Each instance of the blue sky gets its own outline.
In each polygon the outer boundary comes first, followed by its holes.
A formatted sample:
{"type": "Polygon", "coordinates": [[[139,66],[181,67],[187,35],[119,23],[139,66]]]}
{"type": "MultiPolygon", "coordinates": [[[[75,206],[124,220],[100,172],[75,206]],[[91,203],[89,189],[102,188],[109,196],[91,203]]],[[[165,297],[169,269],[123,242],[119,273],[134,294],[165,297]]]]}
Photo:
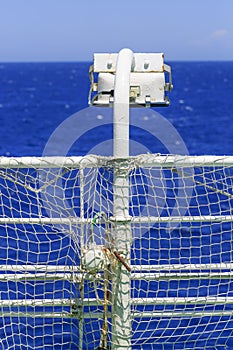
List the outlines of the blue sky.
{"type": "Polygon", "coordinates": [[[73,61],[92,60],[93,52],[117,52],[124,47],[129,47],[136,52],[164,52],[167,60],[233,60],[233,0],[133,0],[12,0],[0,0],[0,62],[13,61],[73,61]]]}

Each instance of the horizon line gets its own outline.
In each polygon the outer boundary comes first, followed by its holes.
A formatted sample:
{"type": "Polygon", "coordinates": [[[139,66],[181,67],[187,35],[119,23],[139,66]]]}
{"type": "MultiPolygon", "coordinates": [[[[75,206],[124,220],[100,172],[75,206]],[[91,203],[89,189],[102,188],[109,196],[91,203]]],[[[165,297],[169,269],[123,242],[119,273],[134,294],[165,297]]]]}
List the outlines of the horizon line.
{"type": "MultiPolygon", "coordinates": [[[[17,60],[1,61],[0,59],[0,63],[2,66],[2,64],[21,63],[66,63],[90,63],[94,61],[92,60],[17,60]]],[[[233,59],[173,59],[169,60],[169,59],[164,61],[169,62],[185,62],[189,63],[212,62],[233,62],[233,59]]]]}

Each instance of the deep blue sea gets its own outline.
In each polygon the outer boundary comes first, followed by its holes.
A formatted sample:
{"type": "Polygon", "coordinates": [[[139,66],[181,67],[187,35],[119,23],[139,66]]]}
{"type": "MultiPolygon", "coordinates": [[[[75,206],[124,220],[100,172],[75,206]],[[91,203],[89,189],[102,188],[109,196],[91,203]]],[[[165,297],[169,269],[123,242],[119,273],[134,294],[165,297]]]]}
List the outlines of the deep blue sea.
{"type": "MultiPolygon", "coordinates": [[[[88,72],[90,63],[0,63],[0,123],[1,127],[0,156],[41,156],[48,140],[57,127],[75,113],[87,107],[89,84],[88,72]]],[[[233,155],[232,137],[233,133],[233,62],[168,62],[172,68],[174,89],[170,95],[171,107],[155,109],[171,123],[181,136],[190,154],[233,155]]],[[[170,235],[163,226],[158,230],[154,228],[151,247],[157,249],[149,249],[147,232],[141,240],[135,240],[134,246],[145,244],[144,256],[138,259],[147,260],[147,250],[155,264],[159,255],[164,264],[172,261],[185,263],[212,262],[232,261],[232,223],[218,223],[212,226],[203,226],[183,224],[170,235]],[[221,238],[218,232],[223,232],[221,238]]],[[[228,324],[223,316],[219,325],[214,317],[210,318],[212,325],[208,326],[208,318],[201,322],[184,320],[170,325],[174,332],[163,331],[168,325],[169,321],[162,319],[159,323],[159,330],[151,330],[151,326],[157,327],[156,321],[147,327],[146,322],[138,325],[138,336],[142,333],[145,338],[153,335],[159,339],[155,349],[164,350],[183,350],[190,349],[201,350],[205,346],[210,350],[233,350],[232,332],[233,326],[232,316],[228,324]],[[220,336],[219,344],[211,339],[208,333],[220,336]],[[174,340],[175,345],[163,345],[163,339],[174,340]],[[225,340],[228,336],[230,340],[225,344],[225,340]]],[[[48,234],[45,226],[38,241],[36,234],[38,227],[27,225],[16,228],[10,225],[6,231],[0,230],[0,244],[1,250],[0,263],[4,264],[6,257],[9,264],[18,261],[22,262],[26,259],[31,263],[46,263],[46,259],[59,264],[66,264],[68,257],[72,259],[69,238],[61,236],[53,227],[48,234]]],[[[54,324],[51,320],[48,326],[39,319],[33,319],[29,326],[23,318],[5,318],[0,324],[0,350],[22,350],[35,349],[42,350],[78,349],[78,339],[77,322],[62,325],[59,319],[54,324]],[[40,336],[47,331],[45,339],[40,336]],[[75,335],[69,336],[73,329],[75,335]]],[[[19,211],[17,205],[24,200],[25,212],[31,211],[38,216],[37,199],[34,192],[28,200],[26,190],[17,191],[21,185],[20,181],[14,188],[10,177],[2,177],[0,184],[5,203],[0,205],[0,216],[18,215],[19,211]],[[12,202],[7,198],[12,195],[12,202]],[[9,183],[9,193],[6,184],[9,183]]],[[[200,203],[192,202],[191,215],[232,214],[233,199],[225,198],[221,193],[209,193],[204,186],[199,186],[200,203]],[[213,202],[210,206],[208,201],[211,196],[213,202]]],[[[224,296],[233,294],[232,289],[228,290],[231,280],[222,281],[221,287],[216,281],[203,280],[197,285],[189,281],[183,281],[178,296],[204,297],[207,293],[220,294],[224,296]]],[[[8,299],[10,287],[12,298],[35,295],[42,296],[46,293],[53,297],[53,284],[39,285],[28,284],[25,288],[23,284],[18,287],[12,284],[6,287],[6,282],[0,282],[1,299],[8,299]]],[[[88,137],[83,137],[81,142],[74,143],[67,154],[73,155],[85,155],[96,142],[98,136],[98,143],[111,137],[112,128],[106,125],[102,128],[88,133],[88,137]]],[[[145,134],[140,135],[140,129],[134,128],[131,135],[138,141],[141,139],[157,153],[166,153],[166,148],[159,142],[146,140],[145,134]]],[[[150,287],[159,290],[158,297],[174,296],[166,293],[169,287],[175,294],[178,281],[162,281],[160,285],[154,280],[150,287]]],[[[69,286],[66,280],[65,291],[58,291],[57,297],[69,297],[69,286]]],[[[90,118],[83,118],[80,122],[80,127],[89,128],[90,118]]],[[[147,293],[144,283],[138,286],[140,296],[147,293]]],[[[208,183],[213,187],[218,179],[217,174],[214,180],[207,178],[208,183]]],[[[174,194],[168,190],[169,200],[174,204],[174,194]]],[[[91,327],[88,334],[91,343],[94,332],[91,327]]],[[[232,175],[229,170],[230,181],[225,183],[230,190],[232,175]]],[[[93,349],[99,346],[93,343],[87,349],[93,349]]],[[[196,179],[203,178],[201,172],[196,179]]],[[[75,181],[74,173],[71,180],[75,181]]],[[[217,184],[221,190],[222,184],[217,184]]],[[[146,344],[143,349],[149,349],[146,344]]],[[[134,349],[141,349],[139,345],[134,349]]]]}
{"type": "MultiPolygon", "coordinates": [[[[58,125],[72,114],[88,106],[87,102],[89,86],[88,68],[90,64],[85,62],[75,63],[0,63],[0,112],[1,130],[0,155],[14,156],[41,155],[45,145],[51,134],[58,125]]],[[[233,154],[232,138],[233,126],[231,122],[233,115],[233,62],[171,62],[174,89],[170,95],[171,107],[155,109],[170,121],[180,134],[184,141],[190,154],[195,155],[205,154],[226,155],[233,154]]],[[[85,143],[82,149],[73,147],[71,155],[80,155],[86,152],[85,143]]],[[[156,152],[164,153],[164,149],[159,149],[159,145],[156,152]]]]}

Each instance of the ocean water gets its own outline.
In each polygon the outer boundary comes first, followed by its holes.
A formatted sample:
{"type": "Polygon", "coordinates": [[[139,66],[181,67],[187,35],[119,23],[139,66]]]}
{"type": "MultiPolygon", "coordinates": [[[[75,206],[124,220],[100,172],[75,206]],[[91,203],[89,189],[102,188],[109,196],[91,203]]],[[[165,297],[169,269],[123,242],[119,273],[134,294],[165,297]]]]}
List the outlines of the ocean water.
{"type": "MultiPolygon", "coordinates": [[[[0,64],[0,111],[1,131],[0,156],[39,156],[43,154],[46,143],[56,128],[73,114],[87,107],[87,100],[89,85],[88,73],[89,63],[22,63],[0,64]]],[[[182,138],[190,154],[195,155],[207,154],[222,155],[233,155],[232,139],[233,129],[231,121],[233,117],[233,62],[171,62],[174,88],[170,96],[171,107],[157,109],[174,127],[182,138]]],[[[155,252],[155,263],[160,253],[165,264],[172,258],[173,262],[198,263],[202,254],[204,263],[209,263],[208,257],[213,253],[213,262],[220,263],[220,252],[227,261],[232,260],[231,242],[233,229],[231,223],[215,224],[212,228],[184,225],[173,232],[171,237],[163,227],[160,230],[160,244],[154,229],[153,248],[158,248],[158,253],[155,252]],[[224,229],[224,234],[220,239],[218,233],[224,229]],[[224,257],[223,254],[223,248],[227,249],[224,257]],[[189,255],[192,249],[193,258],[189,255]]],[[[184,320],[179,324],[181,329],[175,330],[176,322],[160,320],[155,327],[160,326],[155,332],[147,330],[147,324],[137,325],[137,336],[153,335],[170,341],[168,345],[164,345],[162,340],[158,342],[155,348],[160,350],[181,349],[194,349],[199,350],[205,346],[210,350],[233,349],[232,336],[225,347],[224,338],[229,337],[233,328],[233,322],[222,318],[218,326],[214,317],[209,319],[213,324],[206,328],[206,319],[202,322],[184,320]],[[219,336],[220,340],[218,344],[205,336],[208,332],[219,336]],[[198,337],[198,342],[189,334],[192,330],[205,335],[198,337]],[[169,324],[174,330],[163,331],[169,324]],[[172,340],[177,345],[171,345],[172,340]]],[[[18,318],[12,320],[6,319],[0,325],[5,333],[0,332],[1,337],[0,348],[5,350],[16,349],[24,350],[29,349],[78,349],[77,324],[68,323],[64,325],[57,320],[49,327],[39,320],[34,320],[27,326],[23,318],[21,326],[18,318]],[[46,330],[46,346],[40,336],[46,330]],[[68,334],[74,332],[71,340],[68,334]],[[63,332],[62,341],[58,336],[63,332]],[[23,344],[23,340],[28,343],[28,347],[23,344]],[[16,336],[10,335],[13,329],[16,336]],[[23,333],[23,338],[19,336],[19,332],[23,333]],[[55,340],[56,346],[51,346],[55,340]]],[[[31,263],[46,263],[47,250],[53,240],[53,250],[50,254],[51,261],[57,261],[61,264],[66,264],[68,255],[71,262],[74,257],[69,249],[70,241],[65,237],[56,241],[52,236],[57,234],[56,229],[48,235],[45,227],[39,242],[34,234],[36,229],[28,225],[17,229],[9,226],[7,236],[0,230],[1,244],[0,263],[4,263],[6,256],[12,265],[17,258],[21,261],[29,259],[31,263]],[[16,256],[21,249],[20,257],[16,256]],[[59,250],[62,244],[63,250],[59,250]],[[40,250],[43,246],[45,250],[40,250]]],[[[180,286],[179,296],[191,296],[195,297],[198,289],[198,296],[205,296],[206,288],[214,294],[220,292],[224,296],[228,287],[233,285],[228,280],[219,287],[215,281],[208,284],[205,280],[197,285],[193,282],[185,281],[180,286]]],[[[68,152],[73,155],[85,155],[96,142],[96,134],[98,134],[98,142],[104,141],[112,131],[111,125],[106,125],[98,132],[89,132],[87,137],[83,137],[81,142],[75,143],[68,152]]],[[[202,194],[200,213],[206,215],[220,211],[227,215],[232,213],[232,200],[227,201],[217,194],[212,195],[213,205],[208,206],[208,192],[201,188],[202,194]],[[218,199],[223,199],[225,207],[218,209],[218,199]]],[[[27,287],[11,285],[11,297],[16,299],[16,288],[21,298],[26,293],[33,296],[33,291],[43,296],[44,291],[52,294],[52,285],[29,285],[27,287]]],[[[10,201],[5,199],[5,211],[0,205],[0,216],[17,214],[17,201],[22,200],[27,192],[15,193],[13,209],[10,201]]],[[[168,282],[162,281],[160,285],[151,283],[154,289],[159,288],[162,296],[167,297],[166,290],[170,287],[175,291],[178,286],[176,281],[168,282]]],[[[30,208],[36,216],[36,198],[32,195],[30,206],[24,198],[25,212],[30,208]]],[[[153,152],[166,153],[164,145],[153,140],[153,152]]],[[[135,249],[140,244],[148,245],[148,237],[146,232],[142,240],[134,240],[135,249]]],[[[139,140],[145,136],[139,134],[140,129],[132,129],[132,137],[139,140]]],[[[0,189],[7,199],[4,178],[0,183],[0,189]]],[[[9,297],[8,290],[4,290],[1,295],[3,300],[9,297]]],[[[67,292],[70,287],[66,285],[65,297],[70,297],[67,292]]],[[[14,189],[8,178],[7,180],[12,193],[14,189]]],[[[89,119],[84,118],[80,124],[85,125],[89,119]]],[[[142,291],[147,288],[142,282],[140,286],[142,291]]],[[[5,288],[6,284],[0,284],[0,289],[5,288]]],[[[149,141],[145,139],[145,143],[152,147],[149,141]]],[[[91,326],[89,330],[90,341],[91,343],[91,326]]],[[[55,296],[62,297],[59,291],[55,296]]],[[[142,259],[147,259],[146,252],[142,259]]],[[[62,286],[57,283],[58,290],[62,286]]],[[[143,349],[147,349],[146,341],[143,349]]],[[[227,296],[232,296],[233,290],[227,296]]],[[[134,339],[135,345],[138,339],[134,339]]],[[[195,202],[193,208],[195,212],[195,202]]]]}
{"type": "MultiPolygon", "coordinates": [[[[87,101],[89,86],[88,69],[90,63],[1,63],[0,68],[0,110],[1,132],[0,155],[14,156],[33,155],[38,156],[42,154],[47,141],[56,127],[74,113],[87,107],[87,101]]],[[[172,123],[183,139],[190,154],[195,155],[205,154],[228,155],[233,153],[232,141],[233,93],[233,62],[171,62],[174,88],[170,96],[171,103],[170,107],[155,109],[172,123]]],[[[71,149],[74,156],[86,153],[85,144],[82,150],[75,148],[71,149]]],[[[165,152],[159,146],[157,152],[165,152]]]]}

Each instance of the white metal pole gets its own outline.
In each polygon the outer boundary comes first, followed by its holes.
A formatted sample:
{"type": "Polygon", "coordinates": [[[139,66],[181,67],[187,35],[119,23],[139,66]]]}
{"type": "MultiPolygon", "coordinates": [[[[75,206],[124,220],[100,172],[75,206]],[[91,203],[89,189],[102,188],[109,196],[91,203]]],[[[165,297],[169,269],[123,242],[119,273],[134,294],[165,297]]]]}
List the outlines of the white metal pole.
{"type": "MultiPolygon", "coordinates": [[[[130,76],[133,60],[133,52],[128,49],[124,49],[119,52],[117,60],[114,93],[114,157],[123,158],[129,156],[129,104],[130,76]]],[[[131,322],[130,299],[130,273],[122,263],[118,262],[113,266],[112,279],[112,350],[131,349],[131,322]]],[[[128,172],[127,168],[122,167],[120,168],[115,168],[114,173],[114,248],[118,254],[122,255],[126,263],[130,264],[131,228],[129,217],[129,193],[128,172]]]]}

